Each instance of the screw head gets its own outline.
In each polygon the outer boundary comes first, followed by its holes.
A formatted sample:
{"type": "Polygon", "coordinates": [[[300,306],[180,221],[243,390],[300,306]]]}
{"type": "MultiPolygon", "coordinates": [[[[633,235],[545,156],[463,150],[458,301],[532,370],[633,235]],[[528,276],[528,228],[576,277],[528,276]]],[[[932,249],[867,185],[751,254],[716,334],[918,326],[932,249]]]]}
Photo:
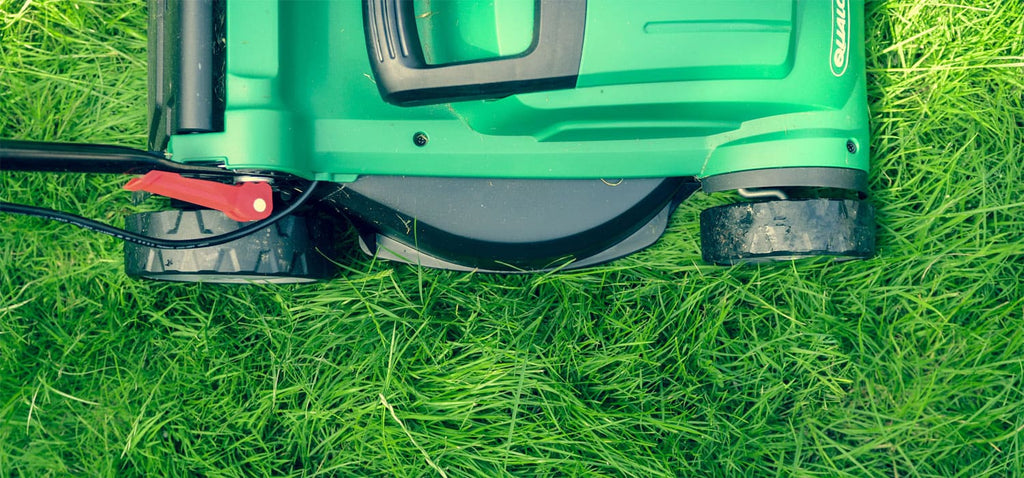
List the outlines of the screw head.
{"type": "Polygon", "coordinates": [[[857,144],[852,140],[848,140],[846,143],[846,148],[848,152],[852,154],[857,152],[857,144]]]}
{"type": "Polygon", "coordinates": [[[425,146],[429,140],[428,136],[422,132],[416,132],[413,137],[413,141],[416,146],[421,147],[425,146]]]}

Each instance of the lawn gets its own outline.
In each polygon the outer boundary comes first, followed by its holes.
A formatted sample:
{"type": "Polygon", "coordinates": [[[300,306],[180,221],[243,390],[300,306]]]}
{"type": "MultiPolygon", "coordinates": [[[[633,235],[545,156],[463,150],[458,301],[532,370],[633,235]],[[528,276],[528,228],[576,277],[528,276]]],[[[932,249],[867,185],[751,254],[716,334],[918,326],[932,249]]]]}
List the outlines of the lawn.
{"type": "MultiPolygon", "coordinates": [[[[818,261],[726,268],[700,263],[698,211],[728,198],[698,194],[678,210],[667,235],[649,250],[604,266],[577,272],[512,276],[443,272],[371,260],[355,252],[337,258],[347,269],[331,282],[301,286],[234,286],[145,282],[124,277],[120,242],[112,238],[31,218],[0,215],[0,476],[305,475],[469,476],[580,475],[625,476],[1024,476],[1024,4],[1018,1],[889,0],[867,6],[868,77],[873,166],[870,185],[878,222],[878,257],[854,263],[818,261]]],[[[0,0],[0,137],[145,146],[145,3],[0,0]]],[[[119,225],[134,206],[120,176],[0,172],[0,200],[52,207],[119,225]]]]}

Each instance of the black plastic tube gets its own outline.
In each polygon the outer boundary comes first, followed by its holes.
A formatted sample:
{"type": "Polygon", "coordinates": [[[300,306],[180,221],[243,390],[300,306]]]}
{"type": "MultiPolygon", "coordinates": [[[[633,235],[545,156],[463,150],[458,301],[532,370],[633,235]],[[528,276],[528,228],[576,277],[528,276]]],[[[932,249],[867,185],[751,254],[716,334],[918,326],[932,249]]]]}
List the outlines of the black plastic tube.
{"type": "Polygon", "coordinates": [[[195,175],[216,176],[236,176],[238,172],[214,166],[207,166],[179,163],[165,158],[162,154],[125,147],[107,145],[21,141],[0,139],[0,171],[24,171],[141,174],[156,170],[195,175]]]}

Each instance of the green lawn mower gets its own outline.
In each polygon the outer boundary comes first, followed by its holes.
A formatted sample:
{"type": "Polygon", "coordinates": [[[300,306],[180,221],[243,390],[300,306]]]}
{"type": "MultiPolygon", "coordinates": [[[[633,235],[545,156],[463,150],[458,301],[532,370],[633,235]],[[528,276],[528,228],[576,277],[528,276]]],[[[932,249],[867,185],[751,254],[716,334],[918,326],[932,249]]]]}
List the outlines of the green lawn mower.
{"type": "Polygon", "coordinates": [[[1,210],[70,222],[124,239],[126,273],[152,279],[216,282],[299,282],[328,278],[338,270],[331,253],[354,228],[361,250],[380,258],[445,269],[508,273],[587,267],[633,253],[657,241],[677,205],[694,192],[737,191],[744,200],[705,210],[700,217],[702,253],[706,263],[729,264],[822,256],[863,259],[874,251],[874,220],[866,189],[869,163],[862,0],[395,0],[271,1],[151,0],[149,6],[149,151],[112,146],[2,140],[1,169],[145,174],[128,182],[126,189],[171,197],[172,210],[131,215],[124,230],[59,211],[4,202],[1,210]]]}

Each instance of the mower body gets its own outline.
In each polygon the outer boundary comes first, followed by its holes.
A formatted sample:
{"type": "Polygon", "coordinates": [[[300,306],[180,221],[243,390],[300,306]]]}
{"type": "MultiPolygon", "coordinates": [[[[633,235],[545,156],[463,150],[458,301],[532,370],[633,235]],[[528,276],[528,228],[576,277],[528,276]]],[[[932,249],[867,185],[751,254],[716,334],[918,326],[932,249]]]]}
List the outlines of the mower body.
{"type": "Polygon", "coordinates": [[[321,206],[350,216],[359,228],[363,248],[384,257],[440,267],[507,271],[583,266],[618,257],[651,244],[661,234],[675,205],[701,186],[707,191],[753,188],[826,187],[864,192],[868,167],[868,134],[863,47],[863,2],[858,0],[723,0],[390,0],[178,2],[155,0],[150,4],[150,150],[166,151],[175,163],[218,164],[242,174],[277,172],[336,184],[321,206]]]}
{"type": "MultiPolygon", "coordinates": [[[[568,179],[690,176],[699,178],[744,170],[812,166],[867,170],[868,156],[861,3],[844,0],[799,1],[789,0],[730,1],[670,0],[614,1],[452,0],[444,1],[342,0],[309,2],[225,1],[221,37],[191,47],[164,40],[163,49],[211,49],[210,64],[177,64],[174,72],[153,68],[153,76],[210,77],[214,97],[224,95],[221,112],[209,98],[183,90],[155,99],[155,108],[205,110],[211,118],[204,124],[168,124],[169,149],[177,162],[220,160],[229,168],[285,171],[304,177],[348,183],[361,175],[568,179]],[[420,73],[457,66],[455,86],[430,98],[431,104],[418,106],[417,91],[393,93],[398,104],[389,104],[381,92],[373,50],[368,53],[367,31],[387,7],[410,9],[418,31],[406,32],[405,41],[418,44],[429,64],[400,71],[414,85],[420,73]],[[572,63],[541,91],[520,93],[516,84],[495,92],[473,90],[491,79],[487,73],[504,59],[545,47],[570,53],[556,59],[572,63]],[[574,29],[569,42],[543,46],[540,29],[574,29]],[[556,6],[569,11],[549,24],[540,21],[544,10],[556,6]],[[420,147],[413,138],[423,132],[429,141],[420,147]],[[858,146],[854,153],[846,145],[851,140],[858,146]]],[[[182,43],[196,42],[198,36],[185,31],[182,43]]],[[[220,15],[210,4],[212,21],[220,15]]],[[[165,146],[154,136],[155,150],[165,146]]]]}

